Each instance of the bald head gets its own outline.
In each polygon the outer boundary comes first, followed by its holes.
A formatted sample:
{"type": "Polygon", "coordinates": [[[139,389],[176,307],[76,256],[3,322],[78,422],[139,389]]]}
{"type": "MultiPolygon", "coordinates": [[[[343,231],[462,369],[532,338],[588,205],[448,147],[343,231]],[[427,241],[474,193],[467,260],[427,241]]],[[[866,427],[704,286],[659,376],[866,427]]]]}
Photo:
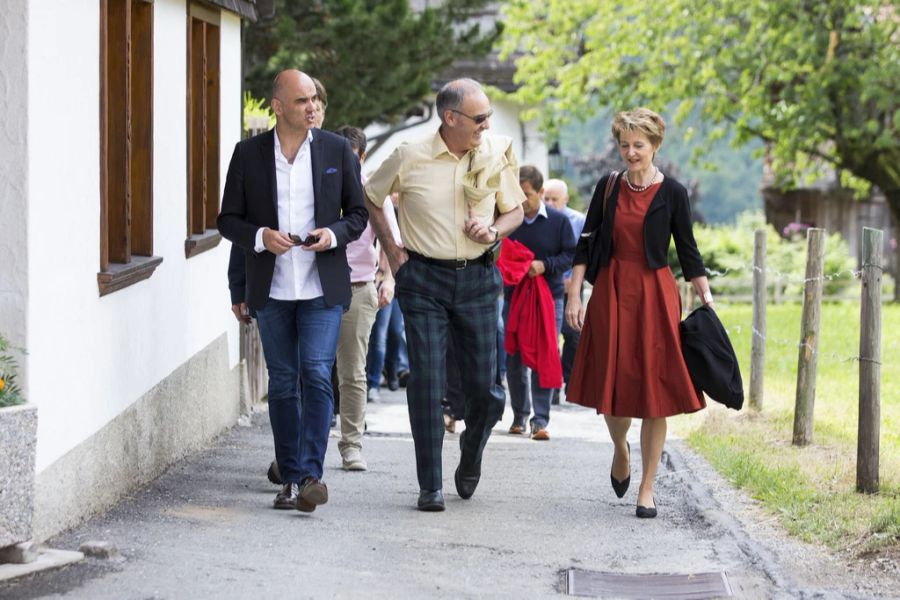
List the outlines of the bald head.
{"type": "Polygon", "coordinates": [[[315,83],[313,79],[304,73],[296,69],[288,69],[282,71],[277,74],[273,81],[272,88],[272,99],[283,99],[287,90],[291,90],[300,87],[303,83],[307,83],[311,85],[315,88],[315,83]]]}
{"type": "Polygon", "coordinates": [[[559,179],[548,179],[544,185],[544,200],[546,204],[558,210],[562,210],[567,206],[568,200],[568,187],[566,183],[559,179]]]}
{"type": "Polygon", "coordinates": [[[313,79],[299,70],[291,69],[280,72],[273,81],[271,107],[276,116],[277,127],[280,134],[289,134],[304,137],[309,128],[316,127],[320,124],[317,120],[319,116],[318,93],[313,79]]]}

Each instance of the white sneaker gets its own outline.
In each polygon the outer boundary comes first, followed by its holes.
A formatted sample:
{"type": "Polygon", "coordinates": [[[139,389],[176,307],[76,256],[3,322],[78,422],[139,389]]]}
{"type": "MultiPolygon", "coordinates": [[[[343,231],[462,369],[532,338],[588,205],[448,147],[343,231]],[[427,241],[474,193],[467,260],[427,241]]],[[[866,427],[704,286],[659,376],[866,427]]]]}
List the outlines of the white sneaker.
{"type": "Polygon", "coordinates": [[[367,394],[367,402],[373,403],[377,403],[381,401],[380,392],[378,388],[369,388],[367,394]]]}
{"type": "Polygon", "coordinates": [[[362,458],[360,450],[356,448],[348,448],[342,452],[342,469],[349,471],[367,471],[367,465],[364,459],[362,458]]]}

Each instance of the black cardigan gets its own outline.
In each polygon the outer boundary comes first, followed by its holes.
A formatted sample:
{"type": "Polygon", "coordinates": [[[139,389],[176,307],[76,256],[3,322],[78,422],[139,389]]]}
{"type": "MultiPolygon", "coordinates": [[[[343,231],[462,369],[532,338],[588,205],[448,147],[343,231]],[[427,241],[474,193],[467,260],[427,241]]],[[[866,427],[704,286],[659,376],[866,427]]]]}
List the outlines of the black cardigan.
{"type": "MultiPolygon", "coordinates": [[[[653,270],[668,266],[667,255],[670,240],[673,236],[677,253],[686,281],[707,274],[693,235],[690,204],[687,191],[678,181],[666,176],[652,200],[645,217],[643,226],[645,255],[648,266],[653,270]]],[[[597,183],[588,211],[583,231],[577,243],[573,264],[588,264],[587,273],[596,272],[608,265],[613,252],[612,237],[619,187],[625,184],[621,181],[613,188],[607,203],[606,215],[602,215],[603,195],[609,174],[597,183]],[[589,256],[588,243],[590,238],[596,238],[594,257],[589,256]],[[592,257],[597,264],[589,264],[592,257]]],[[[594,283],[590,277],[588,283],[594,283]]]]}

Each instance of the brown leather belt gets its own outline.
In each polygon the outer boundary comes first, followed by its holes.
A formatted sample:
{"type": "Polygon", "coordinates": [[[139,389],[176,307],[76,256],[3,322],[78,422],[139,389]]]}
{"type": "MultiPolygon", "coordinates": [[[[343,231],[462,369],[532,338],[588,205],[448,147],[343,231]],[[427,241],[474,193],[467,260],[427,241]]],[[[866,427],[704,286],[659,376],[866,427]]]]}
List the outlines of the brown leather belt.
{"type": "Polygon", "coordinates": [[[351,282],[351,286],[352,288],[356,288],[363,287],[367,285],[372,282],[365,281],[361,281],[363,282],[351,282]]]}
{"type": "Polygon", "coordinates": [[[477,264],[484,265],[489,265],[493,264],[493,254],[489,251],[474,259],[438,259],[424,256],[407,249],[410,259],[434,265],[457,270],[461,270],[477,264]]]}

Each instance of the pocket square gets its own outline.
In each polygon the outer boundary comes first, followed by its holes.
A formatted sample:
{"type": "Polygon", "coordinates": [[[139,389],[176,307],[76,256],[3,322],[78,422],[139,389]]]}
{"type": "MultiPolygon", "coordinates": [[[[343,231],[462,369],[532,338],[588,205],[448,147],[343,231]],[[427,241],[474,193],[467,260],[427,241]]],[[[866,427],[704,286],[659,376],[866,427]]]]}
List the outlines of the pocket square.
{"type": "Polygon", "coordinates": [[[330,174],[337,173],[337,169],[333,167],[332,167],[325,169],[325,174],[330,174]]]}

